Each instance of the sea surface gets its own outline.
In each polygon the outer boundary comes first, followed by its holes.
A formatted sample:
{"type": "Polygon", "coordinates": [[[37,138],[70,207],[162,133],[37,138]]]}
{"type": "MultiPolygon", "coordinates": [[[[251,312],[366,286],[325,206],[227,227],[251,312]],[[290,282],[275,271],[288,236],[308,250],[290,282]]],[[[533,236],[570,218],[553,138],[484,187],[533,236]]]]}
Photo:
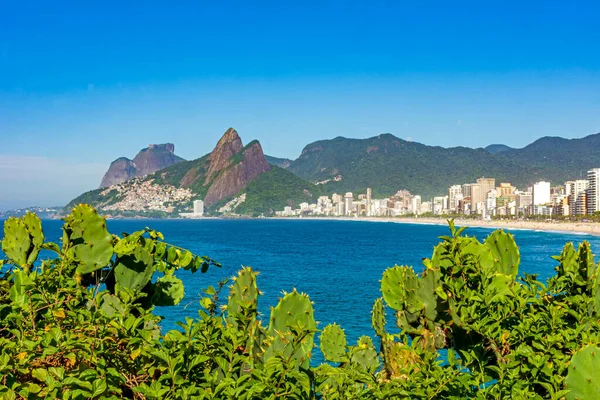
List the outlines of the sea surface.
{"type": "MultiPolygon", "coordinates": [[[[308,294],[314,303],[315,316],[321,328],[334,321],[343,327],[349,340],[352,344],[362,335],[374,336],[370,320],[370,313],[374,299],[380,297],[379,283],[384,269],[396,265],[412,265],[417,271],[422,269],[421,259],[431,256],[433,248],[439,241],[438,236],[449,234],[448,226],[358,221],[312,220],[271,220],[267,219],[235,220],[206,219],[200,220],[108,220],[108,229],[113,233],[130,232],[148,227],[162,232],[167,242],[186,248],[197,254],[209,256],[222,264],[222,268],[213,268],[204,274],[178,270],[178,276],[184,281],[186,296],[179,306],[157,308],[157,313],[164,316],[163,329],[177,328],[174,322],[197,316],[202,289],[234,275],[243,266],[251,266],[260,273],[258,280],[259,289],[264,293],[259,300],[259,309],[267,325],[270,307],[276,305],[283,291],[297,290],[308,294]]],[[[565,233],[551,233],[523,230],[513,230],[521,255],[520,271],[539,275],[542,280],[554,274],[556,262],[550,257],[559,253],[567,241],[580,242],[588,239],[595,254],[600,254],[600,237],[565,233]]],[[[62,221],[48,220],[42,222],[47,240],[58,241],[61,233],[62,221]]],[[[493,229],[470,228],[465,232],[483,240],[493,229]]],[[[315,362],[321,358],[317,351],[315,362]]]]}

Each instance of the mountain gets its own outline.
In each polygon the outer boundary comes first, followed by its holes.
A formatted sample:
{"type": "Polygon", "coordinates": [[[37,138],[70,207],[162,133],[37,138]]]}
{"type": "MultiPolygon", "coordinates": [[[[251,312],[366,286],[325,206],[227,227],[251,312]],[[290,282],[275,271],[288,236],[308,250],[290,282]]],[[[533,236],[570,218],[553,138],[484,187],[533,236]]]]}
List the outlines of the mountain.
{"type": "Polygon", "coordinates": [[[327,193],[348,191],[361,192],[370,186],[376,195],[389,195],[400,189],[407,189],[426,198],[446,193],[449,185],[473,182],[480,176],[493,177],[498,181],[510,182],[522,188],[540,180],[548,180],[555,184],[560,184],[565,180],[578,178],[590,168],[600,167],[600,134],[592,135],[582,139],[542,138],[522,149],[510,149],[494,154],[485,149],[475,149],[464,147],[446,148],[405,141],[390,134],[383,134],[367,139],[350,139],[341,137],[314,142],[304,148],[299,158],[292,162],[288,170],[309,181],[320,184],[327,193]]]}
{"type": "Polygon", "coordinates": [[[99,188],[107,187],[127,181],[135,177],[142,177],[185,160],[174,154],[174,145],[171,143],[163,144],[150,144],[149,147],[142,149],[132,160],[125,157],[121,157],[112,162],[108,170],[105,174],[99,188]]]}
{"type": "Polygon", "coordinates": [[[285,158],[280,158],[267,155],[264,156],[267,160],[269,164],[277,166],[281,168],[286,169],[290,166],[293,160],[292,160],[285,158]]]}
{"type": "Polygon", "coordinates": [[[310,200],[315,195],[321,193],[318,188],[284,169],[269,164],[263,153],[260,143],[255,140],[244,146],[237,132],[231,127],[224,134],[218,142],[212,152],[194,160],[182,161],[143,177],[136,177],[127,181],[85,193],[70,202],[65,208],[65,212],[78,203],[88,203],[94,205],[100,212],[113,216],[176,216],[181,212],[190,212],[194,200],[203,200],[209,214],[228,212],[256,215],[262,213],[272,214],[286,205],[296,205],[301,202],[310,200]]]}
{"type": "Polygon", "coordinates": [[[583,138],[567,139],[559,137],[543,137],[521,149],[513,149],[498,154],[497,159],[501,162],[515,163],[528,166],[534,176],[543,179],[549,180],[553,183],[559,184],[566,180],[575,179],[585,179],[587,170],[600,167],[600,132],[583,138]]]}
{"type": "Polygon", "coordinates": [[[485,150],[492,154],[497,154],[505,151],[512,150],[514,149],[504,144],[493,144],[486,147],[485,146],[485,150]]]}

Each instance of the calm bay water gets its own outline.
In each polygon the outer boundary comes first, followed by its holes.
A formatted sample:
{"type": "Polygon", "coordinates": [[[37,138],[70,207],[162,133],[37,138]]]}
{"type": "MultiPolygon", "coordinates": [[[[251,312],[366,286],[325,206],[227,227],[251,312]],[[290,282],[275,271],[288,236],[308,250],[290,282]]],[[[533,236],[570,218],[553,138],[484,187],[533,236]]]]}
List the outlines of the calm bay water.
{"type": "MultiPolygon", "coordinates": [[[[413,265],[417,271],[422,268],[421,258],[430,257],[434,246],[439,242],[438,236],[448,234],[448,226],[387,223],[375,223],[362,221],[292,220],[110,220],[107,226],[112,233],[130,232],[148,227],[163,232],[166,241],[188,249],[197,254],[206,255],[222,263],[222,268],[213,268],[207,274],[183,272],[177,274],[185,282],[186,298],[178,307],[159,308],[157,312],[165,317],[164,327],[169,329],[186,317],[196,318],[201,289],[216,284],[221,279],[233,276],[242,265],[250,266],[259,271],[258,284],[264,294],[259,300],[259,310],[267,321],[270,307],[276,305],[282,291],[298,290],[309,294],[314,303],[316,318],[321,328],[332,322],[339,323],[345,330],[350,343],[364,334],[371,336],[370,312],[374,300],[380,296],[379,281],[384,270],[393,265],[413,265]]],[[[521,251],[521,271],[539,274],[543,280],[553,274],[556,263],[550,257],[559,253],[566,242],[589,240],[595,254],[600,254],[600,237],[581,235],[515,230],[514,234],[521,251]]],[[[48,240],[58,241],[62,221],[44,221],[44,230],[48,240]]],[[[469,228],[466,233],[483,239],[493,230],[480,228],[469,228]]]]}

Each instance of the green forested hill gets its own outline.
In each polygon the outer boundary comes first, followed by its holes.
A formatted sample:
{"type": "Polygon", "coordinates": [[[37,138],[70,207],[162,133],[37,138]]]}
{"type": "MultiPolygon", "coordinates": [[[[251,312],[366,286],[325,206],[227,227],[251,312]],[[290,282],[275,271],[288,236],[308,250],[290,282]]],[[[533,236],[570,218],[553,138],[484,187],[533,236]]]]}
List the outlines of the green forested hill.
{"type": "Polygon", "coordinates": [[[500,181],[506,181],[522,187],[540,180],[548,180],[555,184],[560,184],[565,180],[577,178],[588,169],[600,166],[600,133],[581,139],[543,138],[522,149],[510,149],[494,155],[487,150],[462,147],[446,148],[405,141],[387,133],[367,139],[349,139],[341,137],[311,143],[305,147],[300,157],[290,165],[289,170],[303,178],[315,182],[331,180],[324,185],[327,191],[362,191],[367,187],[373,187],[374,194],[385,195],[405,188],[414,193],[427,197],[445,193],[449,185],[473,182],[480,176],[493,177],[500,181]],[[342,179],[335,181],[335,176],[342,179]]]}

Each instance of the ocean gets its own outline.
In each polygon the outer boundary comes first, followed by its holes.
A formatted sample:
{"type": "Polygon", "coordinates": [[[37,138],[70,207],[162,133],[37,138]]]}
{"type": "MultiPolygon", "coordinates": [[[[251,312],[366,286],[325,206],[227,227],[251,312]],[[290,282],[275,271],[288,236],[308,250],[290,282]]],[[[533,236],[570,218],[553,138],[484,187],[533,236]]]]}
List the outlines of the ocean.
{"type": "MultiPolygon", "coordinates": [[[[439,241],[438,236],[449,234],[448,226],[340,220],[275,220],[265,219],[231,220],[208,219],[200,220],[108,220],[108,229],[113,233],[130,232],[148,227],[162,232],[167,242],[186,248],[197,254],[209,256],[222,264],[222,268],[213,268],[204,274],[178,270],[178,275],[185,283],[186,298],[177,306],[157,308],[156,312],[164,317],[163,329],[177,328],[174,322],[197,316],[202,289],[234,275],[241,266],[251,266],[259,272],[258,285],[263,294],[259,299],[259,311],[267,325],[270,306],[276,305],[281,294],[294,288],[309,295],[314,304],[315,316],[320,328],[335,321],[345,330],[349,343],[354,343],[362,335],[375,336],[371,326],[370,313],[374,299],[380,297],[379,283],[384,269],[396,265],[411,265],[418,271],[422,269],[421,259],[431,256],[433,248],[439,241]]],[[[513,230],[521,255],[520,271],[538,275],[544,280],[553,274],[556,263],[550,256],[559,254],[566,242],[588,240],[595,254],[600,254],[600,237],[585,235],[518,230],[513,230]]],[[[47,220],[43,224],[47,240],[59,241],[63,221],[47,220]]],[[[465,233],[483,240],[493,229],[469,228],[465,233]]],[[[314,362],[321,358],[317,351],[314,362]]]]}

